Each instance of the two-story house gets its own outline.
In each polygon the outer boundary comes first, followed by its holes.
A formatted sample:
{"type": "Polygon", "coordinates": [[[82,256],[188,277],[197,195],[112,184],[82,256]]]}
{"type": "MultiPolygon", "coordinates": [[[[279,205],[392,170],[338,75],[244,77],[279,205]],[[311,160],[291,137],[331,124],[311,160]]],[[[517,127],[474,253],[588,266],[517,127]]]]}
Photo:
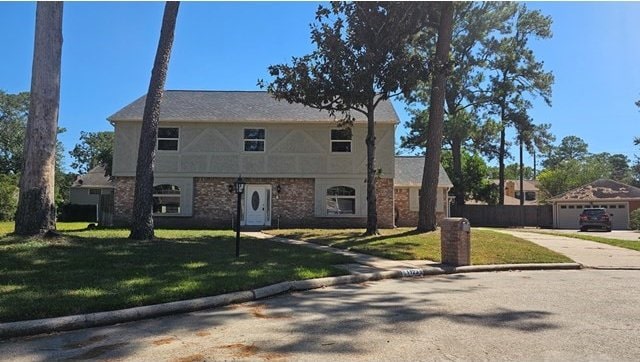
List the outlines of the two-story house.
{"type": "MultiPolygon", "coordinates": [[[[235,223],[236,199],[232,184],[241,175],[247,184],[242,203],[241,225],[284,227],[361,227],[366,225],[366,118],[358,112],[351,113],[355,118],[351,129],[339,128],[335,119],[328,112],[276,100],[266,92],[202,91],[166,91],[162,100],[154,174],[154,220],[159,226],[229,228],[235,223]]],[[[138,146],[145,99],[144,95],[108,118],[115,129],[113,172],[115,187],[114,224],[127,224],[131,218],[138,146]]],[[[400,122],[391,102],[380,102],[376,110],[376,167],[380,172],[376,182],[379,227],[394,227],[395,126],[400,122]]]]}
{"type": "MultiPolygon", "coordinates": [[[[277,101],[266,92],[166,91],[162,100],[155,166],[154,214],[157,225],[225,227],[232,225],[236,206],[236,196],[230,187],[240,174],[247,183],[241,225],[265,226],[361,226],[366,224],[366,118],[354,111],[355,120],[351,130],[338,128],[335,119],[325,112],[295,104],[277,101]]],[[[113,175],[115,182],[115,223],[127,223],[131,215],[137,154],[145,97],[141,97],[108,118],[115,128],[113,175]]],[[[393,227],[394,129],[399,120],[390,102],[381,102],[376,112],[376,167],[382,170],[377,183],[378,215],[380,227],[393,227]]]]}

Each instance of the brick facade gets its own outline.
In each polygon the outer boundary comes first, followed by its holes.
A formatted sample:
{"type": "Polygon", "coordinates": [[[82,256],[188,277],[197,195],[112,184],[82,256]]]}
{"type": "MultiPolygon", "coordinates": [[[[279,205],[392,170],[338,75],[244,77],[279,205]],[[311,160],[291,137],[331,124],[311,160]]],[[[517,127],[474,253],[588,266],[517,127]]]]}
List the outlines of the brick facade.
{"type": "MultiPolygon", "coordinates": [[[[394,189],[395,201],[395,206],[394,211],[395,225],[398,227],[416,227],[418,223],[418,211],[410,211],[410,193],[409,188],[405,187],[404,188],[398,187],[394,189]]],[[[437,222],[439,225],[445,216],[443,212],[437,210],[436,215],[437,222]]]]}
{"type": "MultiPolygon", "coordinates": [[[[276,179],[258,178],[246,178],[247,184],[271,185],[272,191],[271,204],[271,227],[325,227],[366,227],[366,217],[315,217],[315,179],[299,178],[280,178],[276,179]],[[276,192],[279,184],[281,192],[276,192]]],[[[160,226],[183,227],[195,227],[231,229],[235,219],[237,194],[229,191],[229,185],[233,184],[236,178],[215,178],[195,177],[193,181],[193,211],[192,216],[163,216],[154,218],[155,225],[160,226]]],[[[134,177],[115,177],[114,220],[114,225],[128,225],[131,219],[134,188],[134,177]]],[[[393,228],[393,179],[378,179],[376,184],[377,190],[378,222],[379,228],[393,228]]]]}
{"type": "Polygon", "coordinates": [[[629,213],[634,212],[632,211],[636,210],[640,208],[640,200],[636,201],[636,200],[632,201],[629,201],[629,213]]]}
{"type": "Polygon", "coordinates": [[[114,177],[114,184],[115,188],[114,193],[114,214],[113,221],[114,225],[129,225],[132,215],[132,209],[134,196],[135,182],[135,177],[114,177]]]}
{"type": "MultiPolygon", "coordinates": [[[[276,179],[248,178],[244,181],[249,184],[271,185],[273,194],[271,200],[272,226],[300,226],[315,219],[314,214],[314,179],[301,179],[288,178],[276,179]],[[277,192],[277,185],[280,185],[281,193],[277,192]]],[[[228,185],[232,185],[235,179],[217,178],[194,178],[194,196],[193,217],[196,224],[207,225],[216,228],[231,228],[232,223],[235,219],[237,196],[234,192],[229,192],[228,185]]]]}
{"type": "MultiPolygon", "coordinates": [[[[377,215],[378,217],[378,228],[394,228],[394,192],[393,179],[387,178],[380,178],[376,180],[377,215]]],[[[365,227],[366,225],[366,219],[365,221],[365,227]]]]}

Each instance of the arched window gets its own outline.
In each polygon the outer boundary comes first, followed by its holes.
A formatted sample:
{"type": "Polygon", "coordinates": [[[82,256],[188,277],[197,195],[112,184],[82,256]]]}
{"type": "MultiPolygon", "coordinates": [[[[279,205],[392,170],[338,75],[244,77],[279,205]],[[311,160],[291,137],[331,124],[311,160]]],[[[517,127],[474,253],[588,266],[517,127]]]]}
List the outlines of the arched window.
{"type": "Polygon", "coordinates": [[[335,186],[327,189],[326,202],[326,209],[327,215],[351,215],[355,214],[356,194],[355,189],[347,186],[335,186]]]}
{"type": "Polygon", "coordinates": [[[177,185],[164,184],[154,186],[153,193],[153,214],[180,214],[180,189],[177,185]]]}

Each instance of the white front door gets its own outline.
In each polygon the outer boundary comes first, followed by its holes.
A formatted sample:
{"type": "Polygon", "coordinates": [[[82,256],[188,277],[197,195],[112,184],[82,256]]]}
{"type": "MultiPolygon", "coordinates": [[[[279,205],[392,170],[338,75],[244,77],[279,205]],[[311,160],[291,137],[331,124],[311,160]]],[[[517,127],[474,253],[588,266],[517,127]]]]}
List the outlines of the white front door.
{"type": "Polygon", "coordinates": [[[245,191],[245,208],[246,212],[245,219],[245,225],[261,226],[270,225],[271,191],[271,185],[247,185],[245,191]]]}

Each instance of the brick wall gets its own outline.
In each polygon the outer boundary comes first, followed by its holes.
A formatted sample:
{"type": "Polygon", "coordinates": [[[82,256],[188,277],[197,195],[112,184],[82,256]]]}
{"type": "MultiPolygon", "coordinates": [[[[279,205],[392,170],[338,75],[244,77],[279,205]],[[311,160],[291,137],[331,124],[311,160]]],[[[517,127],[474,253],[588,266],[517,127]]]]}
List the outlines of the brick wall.
{"type": "Polygon", "coordinates": [[[629,213],[630,213],[635,210],[640,208],[640,200],[636,201],[629,201],[629,213]]]}
{"type": "MultiPolygon", "coordinates": [[[[378,228],[394,228],[394,196],[393,179],[387,178],[380,178],[376,180],[376,192],[377,206],[378,228]]],[[[365,227],[366,225],[366,219],[365,221],[365,227]]]]}
{"type": "MultiPolygon", "coordinates": [[[[410,193],[408,188],[397,187],[394,191],[395,197],[395,225],[399,227],[416,227],[418,222],[418,211],[411,211],[409,204],[410,193]]],[[[445,217],[444,212],[436,211],[436,218],[437,222],[439,225],[444,217],[445,217]]],[[[442,192],[439,188],[437,192],[442,192]]]]}
{"type": "Polygon", "coordinates": [[[114,180],[115,187],[114,194],[114,214],[113,221],[114,225],[119,226],[129,225],[132,215],[132,211],[135,183],[135,177],[115,177],[114,180]]]}
{"type": "MultiPolygon", "coordinates": [[[[315,179],[292,178],[268,179],[264,178],[248,178],[244,180],[249,184],[272,185],[272,227],[322,227],[326,228],[357,227],[366,227],[366,217],[345,218],[315,217],[315,179]],[[280,185],[281,193],[277,193],[277,185],[280,185]]],[[[192,217],[173,217],[165,216],[153,218],[156,226],[184,227],[197,227],[231,229],[235,219],[237,195],[233,192],[229,192],[228,186],[233,184],[236,178],[209,178],[200,177],[194,178],[193,201],[193,212],[192,217]]],[[[114,225],[128,225],[131,219],[134,188],[134,177],[115,177],[115,206],[114,225]]],[[[378,179],[376,184],[377,190],[378,222],[379,228],[390,228],[394,227],[393,218],[393,179],[378,179]]]]}
{"type": "MultiPolygon", "coordinates": [[[[298,179],[290,178],[274,179],[248,178],[244,180],[249,184],[272,185],[272,226],[277,227],[279,222],[281,226],[299,226],[314,220],[314,179],[298,179]],[[280,194],[276,193],[278,184],[281,189],[280,194]]],[[[232,220],[235,220],[237,196],[234,192],[228,192],[228,186],[233,184],[236,178],[195,178],[194,183],[194,198],[193,215],[196,223],[218,228],[231,228],[232,220]]]]}

